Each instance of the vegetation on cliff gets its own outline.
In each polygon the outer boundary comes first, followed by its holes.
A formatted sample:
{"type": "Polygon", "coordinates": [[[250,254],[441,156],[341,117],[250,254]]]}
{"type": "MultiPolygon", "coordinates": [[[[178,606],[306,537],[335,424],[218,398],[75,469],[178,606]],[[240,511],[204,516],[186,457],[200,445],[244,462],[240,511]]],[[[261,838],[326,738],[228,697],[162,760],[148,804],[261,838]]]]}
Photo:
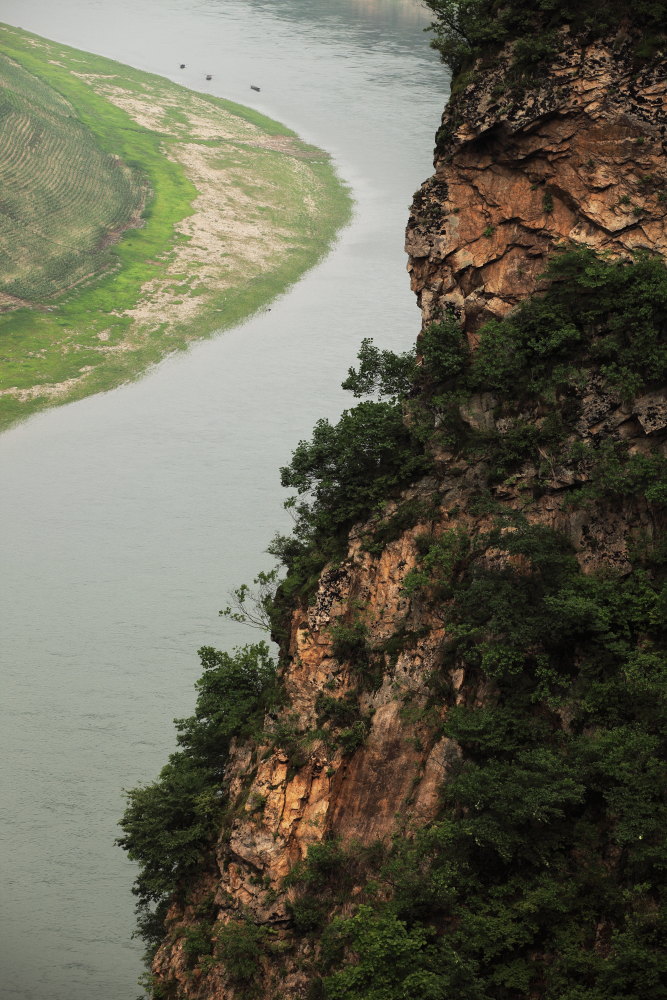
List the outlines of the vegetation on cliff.
{"type": "MultiPolygon", "coordinates": [[[[420,538],[421,560],[403,584],[419,619],[445,626],[439,670],[431,678],[434,725],[462,751],[443,783],[441,811],[433,824],[399,835],[380,863],[371,863],[354,917],[336,917],[342,895],[333,892],[329,917],[318,878],[301,876],[302,892],[295,912],[318,913],[310,928],[323,936],[319,974],[312,995],[334,1000],[398,1000],[407,996],[563,1000],[663,997],[666,967],[659,943],[666,929],[661,887],[666,860],[664,763],[667,737],[665,600],[667,555],[663,535],[635,535],[629,566],[584,575],[567,538],[547,526],[530,523],[531,507],[561,472],[571,505],[650,509],[654,523],[663,524],[667,491],[667,465],[659,442],[631,455],[622,440],[580,433],[585,386],[596,380],[598,390],[625,402],[666,383],[667,272],[661,259],[607,262],[584,248],[557,255],[549,266],[547,293],[528,301],[505,320],[483,326],[475,352],[470,352],[454,315],[428,329],[421,341],[419,363],[364,347],[348,384],[359,391],[382,388],[394,394],[401,372],[407,423],[427,454],[447,450],[446,473],[464,478],[478,466],[468,510],[485,516],[470,533],[461,528],[420,538]],[[470,417],[483,393],[492,394],[494,428],[471,427],[470,417]],[[462,704],[448,685],[454,671],[465,671],[466,697],[462,704]],[[517,484],[522,513],[499,502],[509,483],[517,484]]],[[[336,887],[352,859],[343,857],[328,875],[336,887]]],[[[314,850],[311,864],[321,872],[321,860],[314,850]]]]}
{"type": "Polygon", "coordinates": [[[433,678],[433,703],[439,705],[452,669],[465,669],[467,697],[461,705],[451,696],[442,730],[463,752],[443,783],[441,811],[435,822],[396,839],[379,866],[372,868],[355,916],[333,919],[323,932],[321,996],[336,1000],[398,1000],[405,997],[512,1000],[538,996],[550,1000],[664,998],[665,963],[660,944],[667,928],[661,891],[666,861],[664,763],[667,716],[665,700],[664,553],[645,555],[625,578],[583,576],[565,538],[516,516],[500,519],[493,530],[472,536],[448,534],[428,543],[422,566],[408,585],[441,619],[447,630],[440,677],[433,678]]]}
{"type": "Polygon", "coordinates": [[[272,550],[285,564],[289,574],[282,593],[303,587],[328,558],[338,553],[351,525],[374,514],[390,496],[433,468],[434,451],[448,448],[452,468],[463,475],[468,461],[484,461],[486,481],[477,485],[480,497],[530,461],[534,472],[526,483],[526,499],[539,496],[556,467],[569,463],[585,474],[589,496],[595,482],[602,491],[632,490],[642,482],[655,502],[660,498],[667,466],[659,454],[628,456],[621,441],[612,446],[593,438],[583,449],[577,435],[585,386],[594,378],[599,391],[629,401],[667,380],[667,271],[661,259],[639,254],[634,260],[606,260],[586,248],[558,252],[547,266],[545,293],[528,300],[502,321],[490,321],[478,332],[476,349],[471,351],[455,311],[425,329],[415,351],[398,356],[363,341],[357,369],[352,369],[343,385],[357,396],[377,394],[388,398],[383,402],[363,402],[344,413],[336,427],[320,420],[310,442],[301,442],[282,474],[283,485],[294,488],[311,502],[287,502],[297,512],[294,536],[274,541],[272,550]],[[494,425],[485,426],[470,413],[470,405],[496,411],[494,425]]]}
{"type": "Polygon", "coordinates": [[[265,712],[275,696],[275,666],[265,642],[236,649],[231,655],[205,646],[199,652],[204,673],[197,683],[198,694],[194,716],[176,721],[178,750],[172,754],[155,783],[133,789],[127,794],[128,804],[121,823],[124,833],[117,843],[141,866],[133,891],[138,898],[139,926],[149,946],[155,946],[163,934],[163,920],[168,904],[205,865],[210,856],[212,841],[219,832],[226,806],[221,791],[232,738],[247,738],[260,732],[265,712]]]}
{"type": "MultiPolygon", "coordinates": [[[[415,349],[398,356],[365,340],[344,384],[359,400],[334,424],[321,420],[281,473],[295,519],[295,531],[270,546],[286,573],[274,597],[261,576],[256,621],[269,623],[281,647],[276,696],[259,736],[242,744],[215,782],[228,806],[213,880],[182,878],[155,966],[157,996],[281,997],[305,1000],[667,1000],[667,963],[659,945],[665,936],[667,689],[667,267],[653,248],[664,247],[664,168],[656,118],[665,86],[647,61],[662,45],[664,4],[641,1],[633,11],[545,2],[530,4],[434,1],[437,41],[458,70],[481,55],[491,82],[460,81],[466,96],[445,116],[434,177],[416,197],[410,244],[412,276],[426,320],[415,349]],[[598,171],[593,156],[609,130],[617,143],[598,171]],[[644,146],[653,148],[650,169],[637,161],[644,146]],[[557,86],[542,72],[552,55],[557,86]],[[614,95],[604,90],[618,62],[614,95]],[[498,104],[509,83],[514,104],[498,104]],[[568,135],[548,132],[555,117],[568,135]],[[577,48],[605,34],[604,44],[577,48]]],[[[251,592],[240,587],[236,609],[243,614],[251,592]]]]}
{"type": "MultiPolygon", "coordinates": [[[[324,562],[343,558],[348,530],[365,519],[364,543],[375,556],[399,532],[424,518],[426,497],[434,510],[458,480],[466,510],[449,509],[450,528],[438,526],[418,536],[418,561],[402,582],[409,609],[404,630],[382,652],[370,646],[363,612],[332,628],[333,654],[359,681],[344,699],[322,691],[318,700],[320,739],[338,739],[349,755],[362,748],[369,725],[360,707],[361,693],[381,683],[383,657],[409,643],[415,625],[440,636],[436,668],[427,679],[430,696],[418,711],[421,726],[458,749],[442,778],[439,807],[432,823],[398,830],[393,843],[359,846],[332,840],[314,845],[286,881],[291,924],[280,946],[250,920],[223,925],[222,939],[211,918],[198,938],[187,938],[195,966],[226,969],[232,992],[252,996],[262,968],[247,961],[253,948],[277,965],[300,942],[318,942],[305,967],[311,1000],[402,1000],[406,997],[467,1000],[661,1000],[667,971],[659,944],[667,930],[662,889],[667,861],[664,759],[667,748],[666,656],[667,550],[662,530],[667,502],[667,468],[660,431],[634,450],[615,431],[591,431],[590,397],[631,421],[639,400],[652,397],[667,380],[667,271],[661,259],[608,260],[580,248],[559,253],[550,263],[542,292],[501,321],[486,323],[472,352],[454,312],[426,328],[416,351],[397,356],[365,341],[344,385],[357,395],[385,396],[385,402],[360,402],[334,426],[320,420],[310,442],[300,442],[282,480],[301,494],[294,537],[273,543],[288,572],[274,602],[261,598],[275,627],[286,636],[286,614],[309,593],[324,562]],[[628,559],[584,574],[568,537],[531,517],[541,497],[556,490],[565,507],[636,518],[628,559]],[[417,480],[423,485],[420,504],[400,495],[417,480]],[[451,683],[457,671],[465,676],[464,696],[451,683]],[[387,520],[383,508],[392,496],[395,511],[387,520]]],[[[174,889],[184,899],[225,807],[232,816],[247,805],[224,800],[226,756],[231,735],[283,747],[295,770],[304,765],[304,739],[287,714],[268,734],[260,714],[276,697],[265,649],[254,648],[232,658],[209,650],[196,717],[179,724],[181,747],[155,785],[131,793],[122,843],[143,866],[136,888],[142,900],[165,903],[174,889]]]]}
{"type": "Polygon", "coordinates": [[[658,49],[666,43],[667,4],[662,0],[637,0],[630,11],[625,0],[611,0],[607,2],[579,3],[572,0],[455,0],[424,0],[435,16],[431,29],[434,35],[432,43],[455,74],[468,66],[477,57],[493,58],[509,41],[513,47],[513,68],[520,72],[537,69],[543,62],[556,54],[560,45],[559,30],[565,27],[582,41],[588,41],[611,34],[622,27],[631,27],[636,35],[635,53],[639,59],[653,56],[658,49]]]}

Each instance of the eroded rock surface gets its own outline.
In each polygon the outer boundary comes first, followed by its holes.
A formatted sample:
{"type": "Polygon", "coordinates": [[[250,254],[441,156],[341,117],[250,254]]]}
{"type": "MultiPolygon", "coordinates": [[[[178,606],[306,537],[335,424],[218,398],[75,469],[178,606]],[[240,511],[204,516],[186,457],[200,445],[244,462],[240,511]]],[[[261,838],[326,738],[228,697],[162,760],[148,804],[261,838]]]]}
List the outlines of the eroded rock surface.
{"type": "Polygon", "coordinates": [[[667,81],[657,67],[637,72],[629,40],[621,34],[609,44],[599,42],[583,48],[570,41],[551,66],[545,67],[535,87],[521,99],[504,97],[502,83],[510,53],[492,70],[478,69],[467,87],[445,110],[435,161],[435,175],[416,193],[406,239],[412,285],[420,303],[425,323],[439,319],[448,305],[464,311],[468,329],[473,331],[489,318],[502,316],[538,286],[546,258],[559,243],[576,243],[618,256],[642,249],[664,253],[667,248],[667,227],[665,223],[665,187],[667,172],[663,146],[667,121],[667,81]]]}

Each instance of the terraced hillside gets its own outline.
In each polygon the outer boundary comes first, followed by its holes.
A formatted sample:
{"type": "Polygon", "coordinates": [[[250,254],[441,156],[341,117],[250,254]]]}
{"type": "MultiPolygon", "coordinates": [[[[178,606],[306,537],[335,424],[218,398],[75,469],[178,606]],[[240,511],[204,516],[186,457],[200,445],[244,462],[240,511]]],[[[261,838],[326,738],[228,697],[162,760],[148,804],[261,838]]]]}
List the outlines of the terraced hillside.
{"type": "Polygon", "coordinates": [[[90,129],[77,119],[73,107],[51,87],[4,55],[0,55],[0,272],[0,293],[33,304],[43,303],[87,277],[113,266],[114,260],[108,249],[124,230],[138,223],[147,192],[139,172],[128,167],[119,157],[101,151],[90,129]]]}
{"type": "Polygon", "coordinates": [[[236,324],[267,303],[322,258],[350,214],[351,201],[325,153],[300,141],[292,131],[248,108],[180,87],[161,77],[67,47],[5,25],[0,27],[0,230],[0,430],[34,412],[117,386],[192,340],[236,324]]]}

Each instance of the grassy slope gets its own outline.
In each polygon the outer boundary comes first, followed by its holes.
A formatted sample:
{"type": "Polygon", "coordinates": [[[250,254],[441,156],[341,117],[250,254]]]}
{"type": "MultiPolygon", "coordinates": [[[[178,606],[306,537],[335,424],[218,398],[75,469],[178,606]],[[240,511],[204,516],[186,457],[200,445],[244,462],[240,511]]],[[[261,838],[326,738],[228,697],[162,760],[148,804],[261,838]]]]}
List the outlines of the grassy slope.
{"type": "Polygon", "coordinates": [[[34,306],[44,302],[86,277],[114,264],[108,245],[110,236],[137,222],[146,194],[138,171],[126,167],[120,160],[101,151],[90,131],[78,121],[72,107],[47,85],[5,56],[0,55],[0,183],[2,194],[0,209],[0,291],[34,306]]]}
{"type": "Polygon", "coordinates": [[[145,179],[152,192],[142,228],[129,230],[110,251],[114,270],[35,309],[23,308],[0,315],[0,429],[35,411],[113,387],[145,370],[150,364],[193,339],[239,322],[285,289],[324,255],[340,226],[350,218],[350,200],[324,153],[300,142],[291,131],[251,110],[213,97],[195,94],[167,80],[6,27],[0,27],[4,52],[69,103],[101,152],[116,156],[145,179]]]}

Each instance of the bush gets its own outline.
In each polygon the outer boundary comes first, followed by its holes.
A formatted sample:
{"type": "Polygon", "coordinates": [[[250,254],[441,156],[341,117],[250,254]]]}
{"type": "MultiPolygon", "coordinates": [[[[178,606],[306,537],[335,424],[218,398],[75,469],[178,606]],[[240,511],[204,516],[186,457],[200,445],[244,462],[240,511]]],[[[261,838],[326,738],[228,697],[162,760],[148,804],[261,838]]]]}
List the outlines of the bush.
{"type": "Polygon", "coordinates": [[[210,955],[213,950],[213,940],[212,936],[213,928],[212,924],[207,924],[199,923],[185,928],[183,948],[191,967],[195,965],[198,958],[205,955],[210,955]]]}
{"type": "Polygon", "coordinates": [[[337,838],[312,844],[308,848],[307,856],[295,865],[284,880],[285,887],[297,890],[288,907],[295,930],[299,933],[309,933],[321,930],[335,905],[346,900],[356,879],[362,880],[361,872],[364,862],[363,851],[355,845],[344,847],[337,838]]]}
{"type": "Polygon", "coordinates": [[[594,500],[612,499],[643,496],[646,501],[657,506],[667,506],[667,459],[661,455],[629,454],[626,442],[604,441],[598,447],[579,445],[572,447],[570,458],[586,476],[587,482],[568,497],[568,503],[576,506],[594,500]]]}
{"type": "Polygon", "coordinates": [[[393,513],[386,517],[379,516],[372,521],[368,534],[363,539],[364,549],[374,555],[380,555],[385,549],[389,543],[400,538],[403,533],[416,525],[419,521],[428,517],[437,516],[438,506],[417,497],[399,504],[393,513]]]}
{"type": "Polygon", "coordinates": [[[330,696],[320,692],[317,697],[316,708],[319,722],[329,721],[338,727],[350,726],[360,719],[360,710],[358,702],[358,696],[356,692],[349,692],[342,698],[330,696]]]}
{"type": "Polygon", "coordinates": [[[285,886],[303,885],[320,890],[340,881],[347,866],[348,856],[338,839],[332,839],[311,844],[308,848],[306,859],[296,864],[285,880],[285,886]]]}
{"type": "Polygon", "coordinates": [[[264,738],[270,740],[274,746],[284,752],[287,757],[290,768],[295,770],[305,765],[308,759],[308,747],[312,739],[312,734],[300,728],[298,717],[294,715],[290,715],[276,722],[271,731],[264,734],[264,738]]]}
{"type": "Polygon", "coordinates": [[[432,43],[456,75],[478,56],[491,57],[505,42],[514,41],[513,73],[518,74],[536,70],[558,51],[558,29],[567,24],[583,41],[614,33],[621,24],[628,24],[639,33],[635,41],[635,55],[640,58],[652,58],[659,48],[660,41],[664,42],[667,5],[664,0],[640,0],[630,8],[623,0],[609,0],[604,5],[596,3],[578,4],[573,0],[502,0],[424,0],[436,17],[430,29],[435,33],[432,43]]]}
{"type": "Polygon", "coordinates": [[[213,765],[219,758],[224,765],[232,737],[249,737],[261,724],[264,712],[275,693],[276,668],[266,643],[262,642],[237,649],[231,654],[206,647],[198,650],[204,673],[195,685],[198,692],[195,715],[189,718],[175,720],[178,743],[192,756],[213,765]]]}
{"type": "Polygon", "coordinates": [[[303,522],[302,533],[336,534],[369,514],[379,501],[384,501],[426,468],[428,464],[419,445],[403,422],[401,406],[397,403],[366,401],[343,413],[338,424],[332,425],[326,420],[317,421],[311,442],[301,441],[294,453],[290,465],[281,469],[282,486],[294,488],[300,496],[310,496],[310,502],[296,505],[297,517],[303,522]]]}
{"type": "Polygon", "coordinates": [[[331,1000],[400,1000],[408,996],[514,1000],[582,1000],[666,1000],[667,961],[658,943],[667,930],[662,898],[667,851],[667,798],[661,777],[667,740],[665,589],[662,566],[643,553],[644,567],[625,577],[583,575],[564,537],[512,514],[488,532],[465,540],[452,534],[430,542],[413,577],[411,593],[438,610],[449,636],[443,671],[464,667],[469,703],[449,706],[441,733],[457,744],[462,755],[449,766],[439,817],[410,836],[397,836],[372,875],[380,890],[350,918],[334,920],[323,932],[325,996],[331,1000]]]}
{"type": "Polygon", "coordinates": [[[299,934],[309,934],[320,930],[326,922],[330,907],[322,900],[308,896],[303,896],[287,903],[287,911],[295,931],[299,934]]]}
{"type": "Polygon", "coordinates": [[[133,891],[139,898],[143,913],[141,927],[151,928],[151,936],[155,934],[147,904],[157,904],[158,911],[163,912],[163,904],[186,878],[201,867],[209,851],[212,839],[217,832],[225,802],[222,786],[230,743],[233,737],[248,736],[259,723],[274,694],[275,666],[265,643],[243,646],[230,655],[205,646],[199,651],[204,674],[196,686],[199,692],[194,716],[176,721],[180,749],[171,755],[156,782],[127,792],[127,807],[121,822],[123,836],[116,841],[140,867],[133,891]]]}
{"type": "Polygon", "coordinates": [[[229,978],[235,983],[243,987],[251,986],[261,971],[260,957],[265,947],[267,933],[266,929],[246,921],[233,921],[221,926],[217,932],[216,954],[222,961],[229,978]]]}
{"type": "Polygon", "coordinates": [[[332,656],[341,663],[352,663],[362,670],[368,665],[371,649],[368,636],[368,628],[361,618],[356,618],[352,623],[341,621],[330,627],[330,632],[332,639],[332,656]]]}
{"type": "Polygon", "coordinates": [[[382,682],[382,665],[380,659],[374,655],[369,639],[367,626],[362,619],[357,618],[349,623],[340,620],[330,628],[332,639],[332,655],[341,665],[345,665],[356,678],[361,687],[365,690],[375,690],[382,682]]]}
{"type": "Polygon", "coordinates": [[[171,755],[169,762],[161,771],[158,780],[153,784],[131,790],[127,793],[128,804],[120,824],[125,834],[116,842],[127,851],[131,860],[140,862],[141,868],[133,890],[143,902],[156,902],[171,894],[180,880],[199,866],[204,859],[207,843],[214,830],[214,821],[218,812],[216,800],[211,791],[216,781],[216,769],[207,767],[181,751],[171,755]]]}
{"type": "Polygon", "coordinates": [[[358,748],[364,744],[368,733],[368,727],[365,721],[359,719],[350,727],[341,731],[338,735],[338,742],[345,754],[352,755],[358,748]]]}
{"type": "Polygon", "coordinates": [[[377,395],[396,399],[407,395],[414,381],[416,373],[416,358],[414,350],[399,355],[387,350],[381,350],[374,346],[371,338],[366,338],[362,342],[358,355],[359,369],[349,368],[347,379],[342,384],[342,388],[352,392],[354,396],[377,395]]]}
{"type": "Polygon", "coordinates": [[[429,377],[439,382],[445,382],[461,375],[470,359],[470,350],[467,339],[462,329],[460,319],[452,313],[440,322],[431,324],[425,328],[420,337],[419,344],[422,357],[423,372],[429,377]]]}
{"type": "Polygon", "coordinates": [[[461,1000],[485,1000],[484,995],[472,980],[468,964],[455,955],[446,955],[446,947],[435,945],[435,930],[417,925],[412,928],[392,913],[382,914],[374,913],[370,907],[362,906],[355,916],[345,921],[339,921],[334,929],[358,956],[358,961],[331,975],[324,980],[326,1000],[389,1000],[418,997],[422,1000],[440,1000],[451,996],[461,1000]]]}

